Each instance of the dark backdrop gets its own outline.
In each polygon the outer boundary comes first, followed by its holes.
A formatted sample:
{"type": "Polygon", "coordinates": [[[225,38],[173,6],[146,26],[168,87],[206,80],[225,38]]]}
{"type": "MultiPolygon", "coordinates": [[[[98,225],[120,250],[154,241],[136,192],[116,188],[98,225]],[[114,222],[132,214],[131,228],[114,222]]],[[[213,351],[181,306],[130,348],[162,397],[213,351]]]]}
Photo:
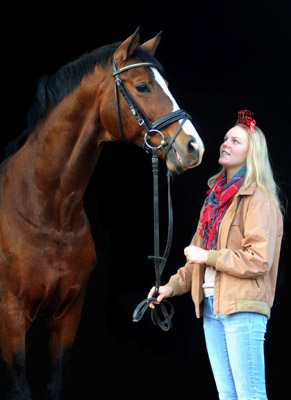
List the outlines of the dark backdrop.
{"type": "MultiPolygon", "coordinates": [[[[163,37],[156,55],[165,67],[165,76],[179,105],[192,115],[194,123],[206,146],[205,157],[200,167],[175,177],[172,184],[174,215],[174,236],[172,249],[163,276],[163,282],[184,263],[183,249],[189,243],[197,222],[198,214],[205,195],[207,178],[217,171],[218,149],[224,134],[235,122],[238,110],[246,107],[255,113],[254,117],[266,135],[276,177],[286,197],[290,197],[290,43],[290,8],[288,0],[201,1],[171,3],[160,1],[121,2],[104,4],[89,2],[73,3],[49,3],[36,7],[20,6],[8,8],[2,17],[6,24],[2,24],[2,123],[1,142],[2,148],[25,129],[27,110],[32,102],[37,81],[42,75],[54,73],[60,66],[101,45],[124,40],[140,25],[141,29],[141,41],[146,41],[163,29],[163,37]]],[[[190,295],[172,299],[175,310],[172,329],[166,333],[153,325],[148,315],[138,324],[132,323],[132,313],[136,305],[145,298],[155,279],[153,263],[146,258],[153,252],[152,201],[151,157],[137,147],[115,142],[105,146],[84,200],[91,224],[99,259],[99,263],[89,283],[80,329],[72,352],[70,385],[72,399],[104,397],[116,393],[131,399],[141,395],[150,396],[164,395],[171,398],[178,394],[199,398],[202,387],[204,399],[216,399],[216,393],[205,350],[201,321],[196,319],[190,295]]],[[[285,360],[290,344],[287,328],[290,305],[290,263],[287,256],[290,239],[290,212],[285,218],[285,232],[279,273],[277,295],[266,339],[267,380],[270,400],[278,398],[278,390],[289,393],[285,360]]],[[[29,338],[30,354],[28,361],[29,378],[37,392],[41,381],[40,366],[43,362],[42,325],[40,320],[32,330],[29,338]]],[[[167,230],[165,163],[160,161],[161,195],[161,244],[163,249],[167,230]]]]}

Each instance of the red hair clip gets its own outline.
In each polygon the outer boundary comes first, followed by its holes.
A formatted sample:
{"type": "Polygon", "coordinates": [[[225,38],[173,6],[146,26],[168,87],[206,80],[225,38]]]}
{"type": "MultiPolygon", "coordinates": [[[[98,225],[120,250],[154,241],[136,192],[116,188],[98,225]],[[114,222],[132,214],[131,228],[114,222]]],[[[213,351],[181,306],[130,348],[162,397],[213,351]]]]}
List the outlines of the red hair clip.
{"type": "Polygon", "coordinates": [[[255,132],[255,128],[256,122],[252,117],[253,113],[247,110],[242,110],[238,112],[238,115],[237,124],[241,124],[247,126],[253,133],[255,132]]]}

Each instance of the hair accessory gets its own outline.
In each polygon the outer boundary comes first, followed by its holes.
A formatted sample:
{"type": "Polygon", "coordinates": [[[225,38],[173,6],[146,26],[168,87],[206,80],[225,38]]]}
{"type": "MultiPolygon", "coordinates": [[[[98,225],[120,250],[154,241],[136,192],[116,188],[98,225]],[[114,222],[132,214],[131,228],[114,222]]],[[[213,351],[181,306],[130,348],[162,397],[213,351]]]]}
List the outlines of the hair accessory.
{"type": "Polygon", "coordinates": [[[253,113],[247,110],[242,110],[238,112],[238,115],[237,124],[241,124],[247,126],[253,133],[255,132],[255,128],[256,122],[252,117],[253,113]]]}

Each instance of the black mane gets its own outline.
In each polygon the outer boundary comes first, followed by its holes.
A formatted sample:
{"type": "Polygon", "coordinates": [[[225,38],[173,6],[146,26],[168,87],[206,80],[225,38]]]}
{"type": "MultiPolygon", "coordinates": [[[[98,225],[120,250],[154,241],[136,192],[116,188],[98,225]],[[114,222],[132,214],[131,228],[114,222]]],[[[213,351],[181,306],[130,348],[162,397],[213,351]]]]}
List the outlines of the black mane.
{"type": "MultiPolygon", "coordinates": [[[[93,72],[95,65],[101,65],[104,69],[108,60],[121,43],[114,43],[99,48],[89,53],[85,54],[75,61],[63,66],[53,75],[49,76],[45,76],[39,80],[35,96],[35,100],[27,114],[27,125],[26,130],[13,141],[9,143],[5,150],[5,158],[10,157],[22,147],[30,133],[38,122],[45,117],[48,109],[56,107],[64,97],[71,93],[80,82],[84,76],[93,72]]],[[[163,68],[156,59],[140,47],[137,47],[134,54],[137,57],[142,61],[154,63],[161,72],[163,68]]]]}

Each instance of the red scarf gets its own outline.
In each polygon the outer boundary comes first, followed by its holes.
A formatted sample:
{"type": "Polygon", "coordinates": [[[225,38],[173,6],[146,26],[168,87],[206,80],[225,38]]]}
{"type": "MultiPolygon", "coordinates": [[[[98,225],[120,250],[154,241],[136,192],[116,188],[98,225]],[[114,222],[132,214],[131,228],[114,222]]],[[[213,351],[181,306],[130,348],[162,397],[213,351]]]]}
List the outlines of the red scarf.
{"type": "Polygon", "coordinates": [[[208,250],[212,249],[217,250],[217,242],[219,227],[223,217],[233,198],[240,188],[244,181],[246,169],[246,167],[242,167],[234,177],[227,183],[225,174],[217,178],[212,188],[208,190],[207,194],[208,196],[205,202],[205,207],[201,219],[201,225],[199,233],[203,238],[203,245],[204,249],[208,250]]]}

